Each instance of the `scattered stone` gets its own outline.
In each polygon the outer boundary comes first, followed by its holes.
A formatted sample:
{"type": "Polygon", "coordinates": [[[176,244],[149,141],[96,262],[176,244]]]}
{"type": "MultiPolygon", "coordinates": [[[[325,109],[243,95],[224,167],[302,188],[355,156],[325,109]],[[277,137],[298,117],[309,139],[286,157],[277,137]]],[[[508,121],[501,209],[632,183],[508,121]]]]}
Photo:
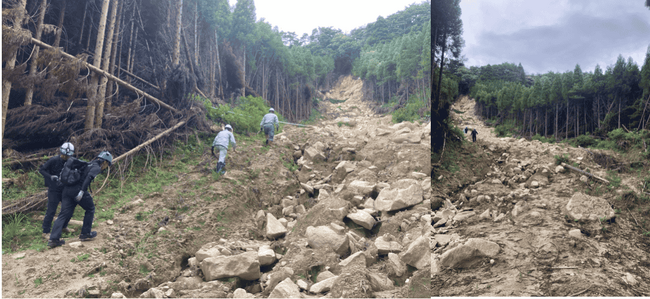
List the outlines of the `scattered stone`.
{"type": "Polygon", "coordinates": [[[284,235],[288,232],[287,231],[286,227],[279,222],[273,215],[272,213],[267,213],[266,235],[267,237],[271,239],[275,239],[284,235]]]}
{"type": "Polygon", "coordinates": [[[72,242],[68,245],[72,248],[79,248],[84,247],[84,246],[81,241],[75,241],[77,242],[72,242]]]}
{"type": "Polygon", "coordinates": [[[276,286],[270,294],[268,298],[301,298],[299,286],[294,283],[290,278],[286,278],[276,286]]]}
{"type": "Polygon", "coordinates": [[[372,272],[367,274],[367,277],[370,282],[373,291],[383,291],[390,290],[394,288],[393,281],[384,274],[382,273],[372,273],[372,272]]]}
{"type": "Polygon", "coordinates": [[[276,260],[276,258],[275,253],[273,249],[271,249],[269,245],[264,245],[259,247],[258,254],[258,259],[261,266],[264,266],[273,264],[276,260]]]}
{"type": "Polygon", "coordinates": [[[288,216],[293,213],[294,213],[294,206],[290,206],[283,208],[282,213],[283,215],[288,216]]]}
{"type": "Polygon", "coordinates": [[[464,245],[461,245],[450,250],[441,255],[437,265],[444,268],[448,267],[451,268],[462,268],[470,266],[482,257],[494,257],[499,252],[500,248],[498,244],[490,241],[480,239],[472,238],[464,245]]]}
{"type": "Polygon", "coordinates": [[[494,242],[482,239],[476,238],[470,238],[464,245],[478,250],[484,255],[488,257],[495,257],[501,249],[498,244],[494,242]]]}
{"type": "Polygon", "coordinates": [[[202,262],[205,259],[211,257],[215,257],[223,255],[220,250],[221,246],[217,245],[215,242],[211,242],[202,246],[195,254],[196,259],[198,263],[202,262]]]}
{"type": "Polygon", "coordinates": [[[563,173],[565,172],[565,168],[563,166],[559,165],[557,167],[556,165],[555,172],[558,173],[563,173]]]}
{"type": "Polygon", "coordinates": [[[143,298],[165,298],[165,295],[163,291],[157,288],[151,288],[143,293],[138,297],[143,298]]]}
{"type": "Polygon", "coordinates": [[[371,231],[377,221],[367,212],[363,210],[357,210],[356,212],[348,214],[347,217],[353,221],[355,223],[371,231]]]}
{"type": "Polygon", "coordinates": [[[581,193],[575,193],[568,202],[565,208],[567,213],[572,220],[582,221],[591,220],[589,221],[610,220],[616,216],[614,211],[608,202],[603,198],[591,196],[581,193]]]}
{"type": "Polygon", "coordinates": [[[404,263],[399,257],[397,254],[390,252],[388,255],[389,260],[395,271],[397,276],[400,277],[405,273],[407,269],[405,264],[404,263]]]}
{"type": "Polygon", "coordinates": [[[206,281],[216,280],[216,279],[232,277],[239,277],[245,280],[254,280],[260,278],[261,274],[260,269],[260,265],[257,252],[248,252],[232,256],[226,256],[210,257],[205,259],[200,263],[200,267],[204,275],[206,281]]]}
{"type": "Polygon", "coordinates": [[[310,194],[314,194],[314,188],[304,183],[300,183],[301,186],[304,190],[310,194]]]}
{"type": "Polygon", "coordinates": [[[116,293],[112,293],[111,298],[128,298],[120,292],[114,292],[116,293]]]}
{"type": "Polygon", "coordinates": [[[638,280],[635,277],[635,276],[628,272],[626,272],[625,277],[622,279],[629,285],[634,286],[638,284],[638,280]]]}
{"type": "Polygon", "coordinates": [[[412,172],[411,175],[413,177],[416,179],[420,179],[423,178],[428,177],[428,175],[424,173],[418,172],[412,172]]]}
{"type": "Polygon", "coordinates": [[[316,278],[316,282],[320,282],[325,280],[337,276],[332,273],[333,272],[328,271],[325,271],[318,273],[316,278]]]}
{"type": "Polygon", "coordinates": [[[477,214],[473,211],[465,211],[457,214],[453,217],[453,221],[456,222],[460,222],[476,215],[477,214]]]}
{"type": "Polygon", "coordinates": [[[288,227],[288,220],[284,218],[281,218],[277,220],[285,227],[288,227]]]}
{"type": "Polygon", "coordinates": [[[306,207],[305,209],[304,205],[300,204],[300,205],[294,207],[294,209],[295,213],[300,214],[305,214],[306,212],[306,207]]]}
{"type": "Polygon", "coordinates": [[[330,291],[334,284],[338,278],[338,276],[334,276],[323,281],[317,283],[311,286],[310,291],[312,293],[316,293],[316,294],[328,291],[330,291]]]}
{"type": "Polygon", "coordinates": [[[358,264],[362,266],[364,269],[366,266],[365,261],[365,257],[363,253],[364,252],[356,252],[340,262],[338,265],[344,268],[352,264],[358,264]]]}
{"type": "Polygon", "coordinates": [[[400,253],[401,260],[406,264],[410,265],[420,270],[425,268],[429,266],[430,262],[430,257],[431,251],[429,247],[429,242],[428,238],[424,236],[419,236],[416,240],[412,242],[404,252],[400,253]]]}
{"type": "Polygon", "coordinates": [[[302,291],[303,290],[308,290],[308,283],[302,279],[299,279],[296,283],[302,291]]]}
{"type": "Polygon", "coordinates": [[[233,298],[254,298],[256,297],[252,294],[250,294],[245,290],[241,288],[237,288],[234,292],[233,294],[233,298]]]}
{"type": "Polygon", "coordinates": [[[490,210],[491,209],[487,209],[478,217],[481,219],[491,219],[490,210]]]}
{"type": "Polygon", "coordinates": [[[25,258],[26,254],[26,252],[22,252],[18,253],[11,256],[15,259],[20,259],[25,258]]]}
{"type": "Polygon", "coordinates": [[[538,188],[539,186],[539,182],[537,181],[532,181],[530,185],[530,186],[534,188],[538,188]]]}
{"type": "Polygon", "coordinates": [[[343,234],[339,234],[328,226],[320,226],[316,227],[310,226],[306,230],[306,234],[308,239],[308,243],[311,248],[329,247],[331,248],[340,255],[343,255],[349,248],[349,244],[347,236],[343,234]]]}
{"type": "Polygon", "coordinates": [[[348,186],[349,190],[350,189],[357,194],[358,194],[369,197],[374,189],[376,188],[376,184],[372,184],[368,182],[356,180],[351,182],[348,186]]]}
{"type": "Polygon", "coordinates": [[[581,238],[582,236],[581,230],[579,229],[573,229],[569,231],[569,236],[575,238],[581,238]]]}
{"type": "Polygon", "coordinates": [[[112,220],[108,220],[105,222],[109,225],[113,225],[114,222],[112,220]]]}
{"type": "Polygon", "coordinates": [[[401,209],[415,205],[423,201],[423,193],[421,188],[417,185],[411,185],[410,187],[403,189],[392,189],[386,188],[381,190],[375,201],[375,208],[380,211],[392,211],[401,209]]]}
{"type": "Polygon", "coordinates": [[[385,234],[377,238],[374,243],[377,248],[379,255],[385,255],[391,253],[398,253],[402,252],[403,248],[401,244],[395,241],[394,237],[389,234],[385,234]]]}

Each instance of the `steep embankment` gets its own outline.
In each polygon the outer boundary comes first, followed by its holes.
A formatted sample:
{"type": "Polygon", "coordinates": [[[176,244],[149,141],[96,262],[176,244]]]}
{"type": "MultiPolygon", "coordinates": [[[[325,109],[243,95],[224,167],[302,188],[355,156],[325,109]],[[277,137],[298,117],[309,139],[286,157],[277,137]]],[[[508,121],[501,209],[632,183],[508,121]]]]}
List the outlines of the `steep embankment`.
{"type": "MultiPolygon", "coordinates": [[[[361,99],[361,81],[346,77],[326,95],[337,103],[323,102],[325,119],[310,127],[285,126],[272,146],[264,147],[260,139],[239,137],[237,152],[228,151],[227,174],[217,179],[209,172],[217,162],[210,154],[211,137],[197,139],[198,163],[178,170],[176,183],[164,187],[162,191],[123,199],[127,204],[113,215],[113,219],[94,223],[99,235],[94,241],[79,243],[74,234],[67,238],[66,245],[41,252],[33,250],[3,256],[3,297],[23,297],[120,296],[199,297],[226,297],[230,296],[283,297],[293,295],[307,297],[335,296],[340,297],[398,297],[409,296],[428,297],[430,292],[430,242],[431,228],[430,197],[430,125],[413,123],[392,124],[390,116],[375,115],[361,99]]],[[[189,158],[185,154],[153,161],[163,167],[175,169],[189,158]]]]}
{"type": "MultiPolygon", "coordinates": [[[[606,169],[597,164],[590,153],[583,149],[512,138],[499,138],[474,115],[474,102],[466,97],[455,103],[453,117],[458,127],[476,128],[479,134],[477,144],[466,144],[467,147],[479,146],[489,160],[489,169],[486,175],[476,177],[458,192],[444,198],[444,205],[435,212],[434,221],[435,232],[433,237],[435,246],[432,258],[433,296],[650,296],[650,242],[642,227],[648,218],[648,203],[638,197],[638,179],[631,175],[619,174],[625,184],[619,186],[614,176],[611,184],[604,184],[555,164],[555,156],[566,156],[570,164],[578,166],[601,178],[607,177],[606,169]]],[[[443,177],[442,180],[453,181],[453,178],[443,177]]]]}

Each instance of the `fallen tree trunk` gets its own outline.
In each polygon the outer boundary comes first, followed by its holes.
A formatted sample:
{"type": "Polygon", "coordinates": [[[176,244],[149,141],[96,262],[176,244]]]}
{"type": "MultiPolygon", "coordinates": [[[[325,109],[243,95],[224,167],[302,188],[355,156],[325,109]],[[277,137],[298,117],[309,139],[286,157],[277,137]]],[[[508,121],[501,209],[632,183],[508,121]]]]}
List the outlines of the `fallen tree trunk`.
{"type": "Polygon", "coordinates": [[[571,166],[563,162],[562,164],[561,162],[561,166],[568,168],[574,171],[590,177],[605,183],[607,184],[611,183],[608,180],[604,179],[587,172],[573,166],[571,166]]]}
{"type": "Polygon", "coordinates": [[[114,163],[122,159],[127,156],[132,154],[138,151],[149,144],[159,139],[165,135],[175,130],[181,126],[186,123],[186,121],[182,121],[177,124],[173,127],[159,134],[153,138],[143,143],[113,160],[113,164],[114,163]]]}
{"type": "MultiPolygon", "coordinates": [[[[107,77],[115,82],[120,85],[138,94],[142,95],[146,98],[158,104],[162,107],[174,112],[178,113],[178,110],[172,107],[160,100],[133,86],[110,74],[84,61],[83,62],[84,66],[95,72],[107,77]]],[[[31,38],[31,42],[42,47],[50,49],[53,47],[37,39],[31,38]]],[[[72,59],[78,60],[79,59],[65,52],[60,51],[63,56],[67,58],[72,59]]]]}
{"type": "Polygon", "coordinates": [[[3,160],[3,164],[7,165],[11,165],[15,164],[20,163],[32,162],[42,160],[46,160],[52,157],[39,157],[26,159],[22,160],[4,161],[3,160]]]}
{"type": "Polygon", "coordinates": [[[142,82],[159,91],[160,89],[159,87],[147,81],[132,73],[127,70],[124,69],[120,67],[120,70],[124,72],[128,75],[136,79],[137,79],[142,82]]]}

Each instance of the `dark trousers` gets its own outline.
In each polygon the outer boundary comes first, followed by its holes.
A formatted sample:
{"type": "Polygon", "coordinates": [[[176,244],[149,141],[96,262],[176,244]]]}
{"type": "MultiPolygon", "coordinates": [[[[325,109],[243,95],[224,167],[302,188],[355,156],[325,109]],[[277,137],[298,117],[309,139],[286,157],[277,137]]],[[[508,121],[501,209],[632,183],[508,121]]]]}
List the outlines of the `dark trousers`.
{"type": "Polygon", "coordinates": [[[472,138],[473,142],[476,142],[476,135],[472,134],[472,138]]]}
{"type": "Polygon", "coordinates": [[[69,222],[74,212],[75,207],[78,205],[82,207],[85,211],[81,233],[82,234],[90,234],[92,227],[92,223],[94,218],[95,206],[92,198],[88,192],[84,192],[81,200],[77,203],[74,198],[76,197],[79,189],[75,192],[73,188],[72,190],[66,188],[63,192],[61,211],[58,218],[54,223],[50,237],[50,240],[56,240],[60,239],[63,227],[65,223],[69,222]]]}
{"type": "MultiPolygon", "coordinates": [[[[48,198],[46,214],[43,221],[42,226],[42,233],[50,233],[54,216],[56,212],[57,208],[59,204],[62,200],[62,196],[63,188],[48,188],[48,198]]],[[[67,228],[69,220],[64,223],[63,228],[67,228]]]]}
{"type": "Polygon", "coordinates": [[[266,124],[262,127],[264,128],[264,132],[268,141],[273,141],[274,133],[274,125],[272,124],[266,124]]]}

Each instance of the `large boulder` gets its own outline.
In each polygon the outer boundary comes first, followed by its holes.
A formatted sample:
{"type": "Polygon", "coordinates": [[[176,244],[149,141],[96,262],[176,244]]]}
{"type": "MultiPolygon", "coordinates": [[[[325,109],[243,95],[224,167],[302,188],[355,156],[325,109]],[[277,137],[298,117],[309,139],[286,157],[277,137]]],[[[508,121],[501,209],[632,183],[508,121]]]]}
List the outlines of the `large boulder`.
{"type": "Polygon", "coordinates": [[[301,298],[300,290],[298,286],[290,278],[286,278],[286,279],[279,283],[273,290],[270,294],[268,298],[301,298]]]}
{"type": "Polygon", "coordinates": [[[322,152],[316,148],[311,146],[307,148],[306,148],[304,152],[304,157],[309,160],[315,162],[321,162],[325,160],[326,160],[326,158],[322,152]]]}
{"type": "Polygon", "coordinates": [[[261,278],[260,265],[258,258],[258,252],[252,251],[232,256],[224,256],[210,257],[205,259],[200,263],[200,267],[204,275],[206,281],[210,281],[222,278],[238,277],[244,280],[253,280],[261,278]]]}
{"type": "Polygon", "coordinates": [[[615,213],[610,204],[605,199],[588,195],[581,193],[575,193],[568,202],[565,208],[566,212],[572,220],[583,221],[587,221],[609,220],[615,217],[615,213]]]}
{"type": "Polygon", "coordinates": [[[317,226],[319,227],[308,226],[306,230],[307,237],[309,246],[312,248],[331,247],[337,254],[342,255],[346,253],[349,248],[349,243],[347,235],[338,233],[334,230],[328,226],[317,226]]]}
{"type": "Polygon", "coordinates": [[[410,134],[401,134],[394,137],[392,138],[393,142],[398,143],[400,144],[405,142],[412,143],[420,143],[421,139],[420,134],[414,133],[410,134]]]}
{"type": "Polygon", "coordinates": [[[285,226],[272,215],[272,213],[267,213],[266,235],[267,237],[271,239],[275,239],[284,235],[288,232],[285,226]]]}
{"type": "Polygon", "coordinates": [[[392,253],[388,253],[388,256],[389,262],[393,267],[397,276],[400,277],[406,272],[407,268],[405,263],[401,260],[397,254],[390,252],[392,253]]]}
{"type": "Polygon", "coordinates": [[[384,274],[382,273],[375,273],[371,272],[367,274],[367,277],[370,282],[373,291],[383,291],[390,290],[394,288],[393,281],[384,274]]]}
{"type": "Polygon", "coordinates": [[[364,181],[354,180],[356,181],[352,181],[348,186],[348,190],[349,189],[356,194],[366,196],[366,197],[371,195],[372,191],[376,188],[376,184],[372,184],[368,182],[364,181]]]}
{"type": "Polygon", "coordinates": [[[424,236],[419,236],[416,240],[412,242],[404,252],[400,253],[401,260],[406,264],[414,267],[419,270],[424,269],[429,266],[430,262],[430,257],[431,251],[429,247],[429,239],[424,236]]]}
{"type": "Polygon", "coordinates": [[[355,223],[371,231],[377,221],[367,212],[363,210],[357,210],[356,212],[348,214],[347,217],[353,221],[355,223]]]}
{"type": "Polygon", "coordinates": [[[397,189],[399,188],[392,189],[386,188],[381,191],[375,201],[375,208],[380,211],[393,211],[409,207],[417,204],[423,201],[423,192],[420,186],[416,184],[414,184],[404,189],[397,189]]]}

